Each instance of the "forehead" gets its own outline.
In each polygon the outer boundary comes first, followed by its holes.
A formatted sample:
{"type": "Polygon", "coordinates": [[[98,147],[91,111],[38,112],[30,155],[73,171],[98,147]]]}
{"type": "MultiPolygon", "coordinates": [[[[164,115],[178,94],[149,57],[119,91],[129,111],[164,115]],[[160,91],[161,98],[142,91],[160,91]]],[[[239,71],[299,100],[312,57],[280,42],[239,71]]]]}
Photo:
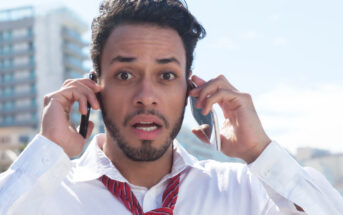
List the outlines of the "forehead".
{"type": "Polygon", "coordinates": [[[173,29],[160,27],[146,24],[125,24],[117,27],[112,31],[105,44],[101,59],[102,64],[105,64],[118,55],[128,56],[137,58],[139,60],[154,60],[158,58],[164,58],[174,57],[185,66],[186,56],[184,46],[181,38],[177,32],[173,29]]]}

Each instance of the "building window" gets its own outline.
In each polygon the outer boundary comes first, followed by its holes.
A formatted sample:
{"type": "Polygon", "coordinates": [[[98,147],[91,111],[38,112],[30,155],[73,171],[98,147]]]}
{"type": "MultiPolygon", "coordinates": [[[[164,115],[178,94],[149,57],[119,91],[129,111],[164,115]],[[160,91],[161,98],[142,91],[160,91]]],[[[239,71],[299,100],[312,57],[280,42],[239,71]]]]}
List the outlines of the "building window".
{"type": "Polygon", "coordinates": [[[30,63],[31,65],[34,64],[34,57],[32,56],[30,56],[30,63]]]}
{"type": "Polygon", "coordinates": [[[32,27],[29,27],[27,30],[27,35],[29,36],[33,36],[33,31],[32,27]]]}
{"type": "Polygon", "coordinates": [[[36,99],[34,97],[31,101],[31,106],[35,106],[36,104],[36,99]]]}
{"type": "Polygon", "coordinates": [[[34,120],[38,119],[37,118],[37,114],[36,113],[32,113],[31,115],[31,119],[34,120]]]}

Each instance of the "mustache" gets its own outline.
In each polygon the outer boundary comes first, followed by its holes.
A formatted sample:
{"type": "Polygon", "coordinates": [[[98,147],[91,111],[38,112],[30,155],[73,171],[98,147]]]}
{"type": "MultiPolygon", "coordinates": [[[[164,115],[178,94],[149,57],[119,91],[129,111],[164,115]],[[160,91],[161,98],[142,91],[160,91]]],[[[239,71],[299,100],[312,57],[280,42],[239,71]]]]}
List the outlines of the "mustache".
{"type": "Polygon", "coordinates": [[[132,113],[131,113],[124,118],[124,120],[123,125],[126,126],[128,125],[129,121],[135,117],[136,116],[141,114],[152,115],[156,116],[157,117],[161,120],[163,121],[164,125],[167,129],[169,128],[169,124],[167,120],[162,114],[155,110],[150,110],[140,109],[136,111],[132,113]]]}

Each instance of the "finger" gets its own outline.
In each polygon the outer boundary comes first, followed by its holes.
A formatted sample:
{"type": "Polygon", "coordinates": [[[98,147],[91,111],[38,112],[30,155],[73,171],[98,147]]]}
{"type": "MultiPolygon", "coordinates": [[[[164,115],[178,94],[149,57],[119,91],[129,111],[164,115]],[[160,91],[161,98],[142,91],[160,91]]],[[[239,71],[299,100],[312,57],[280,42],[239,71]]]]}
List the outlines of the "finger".
{"type": "Polygon", "coordinates": [[[192,79],[192,80],[197,86],[201,86],[203,84],[207,82],[196,75],[193,75],[191,79],[192,79]]]}
{"type": "Polygon", "coordinates": [[[200,86],[206,83],[206,81],[202,79],[195,75],[193,75],[191,79],[193,83],[194,82],[196,84],[197,88],[195,88],[191,90],[190,89],[189,95],[194,97],[198,97],[199,87],[200,86]]]}
{"type": "Polygon", "coordinates": [[[82,84],[84,84],[90,88],[96,93],[101,91],[102,89],[102,87],[94,81],[88,78],[84,79],[82,79],[80,80],[82,84]]]}
{"type": "Polygon", "coordinates": [[[86,139],[88,139],[91,135],[94,128],[94,123],[91,121],[89,121],[88,124],[87,132],[86,139]]]}
{"type": "Polygon", "coordinates": [[[77,79],[69,79],[64,82],[63,87],[67,88],[72,86],[76,86],[80,84],[81,84],[88,87],[89,88],[95,93],[100,92],[102,89],[102,87],[94,81],[88,78],[79,78],[77,79]]]}
{"type": "Polygon", "coordinates": [[[83,115],[87,114],[88,110],[87,100],[86,97],[82,96],[78,99],[77,100],[79,104],[79,110],[82,115],[83,115]]]}
{"type": "Polygon", "coordinates": [[[206,98],[210,96],[214,93],[220,89],[229,89],[233,91],[237,91],[238,92],[236,88],[233,87],[223,75],[220,75],[216,78],[211,80],[199,87],[198,88],[195,93],[198,97],[197,106],[199,108],[203,107],[203,103],[206,98]]]}
{"type": "Polygon", "coordinates": [[[80,92],[80,93],[85,95],[87,99],[87,100],[93,109],[97,110],[100,106],[96,97],[95,92],[94,90],[90,88],[86,85],[80,81],[76,82],[74,82],[73,85],[67,86],[64,88],[70,90],[74,90],[80,92]]]}
{"type": "Polygon", "coordinates": [[[81,114],[86,114],[87,112],[87,96],[83,93],[73,88],[68,88],[70,89],[64,89],[55,94],[53,97],[55,99],[64,107],[64,110],[68,113],[70,113],[72,105],[77,101],[79,104],[79,110],[81,114]]]}
{"type": "Polygon", "coordinates": [[[196,104],[198,108],[204,107],[203,106],[204,100],[216,92],[220,89],[230,89],[234,90],[228,84],[228,82],[224,79],[220,77],[213,79],[199,87],[199,91],[197,104],[196,104]]]}
{"type": "Polygon", "coordinates": [[[207,115],[212,109],[213,105],[217,103],[221,103],[225,101],[225,102],[229,104],[229,106],[230,110],[234,110],[238,108],[242,105],[241,97],[240,93],[235,92],[231,90],[225,89],[219,89],[219,90],[210,96],[205,99],[204,102],[202,113],[203,115],[207,115]]]}
{"type": "Polygon", "coordinates": [[[209,144],[210,144],[210,141],[208,137],[210,135],[206,135],[209,133],[209,129],[210,129],[209,125],[205,124],[207,125],[202,125],[197,128],[193,129],[192,128],[192,133],[196,136],[203,142],[209,144]]]}
{"type": "Polygon", "coordinates": [[[82,87],[84,91],[85,95],[86,93],[87,100],[90,104],[93,109],[97,110],[99,108],[99,104],[95,93],[96,93],[93,89],[89,88],[86,84],[84,84],[81,82],[79,82],[80,87],[82,87]]]}
{"type": "Polygon", "coordinates": [[[80,78],[78,79],[68,79],[64,82],[63,86],[67,86],[66,87],[76,84],[74,83],[81,83],[87,86],[92,89],[93,89],[94,92],[98,92],[102,89],[100,85],[99,85],[94,81],[88,78],[80,78]]]}

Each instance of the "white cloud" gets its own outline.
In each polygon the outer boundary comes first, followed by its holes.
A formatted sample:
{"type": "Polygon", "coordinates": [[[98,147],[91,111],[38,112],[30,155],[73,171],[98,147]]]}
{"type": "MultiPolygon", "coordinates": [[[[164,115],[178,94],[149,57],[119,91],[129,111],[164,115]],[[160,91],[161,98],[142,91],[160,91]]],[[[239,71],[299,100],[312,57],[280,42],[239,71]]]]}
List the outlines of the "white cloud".
{"type": "Polygon", "coordinates": [[[249,40],[253,40],[257,38],[259,36],[257,32],[255,31],[251,31],[244,33],[242,36],[243,38],[249,40]]]}
{"type": "Polygon", "coordinates": [[[276,22],[280,20],[280,15],[278,14],[273,14],[269,17],[272,21],[276,22]]]}
{"type": "Polygon", "coordinates": [[[336,85],[323,85],[310,89],[305,89],[297,87],[287,86],[281,86],[272,92],[259,96],[255,100],[255,104],[263,124],[269,135],[291,151],[295,152],[296,148],[301,147],[314,147],[327,149],[336,152],[343,152],[343,87],[336,85]]]}
{"type": "Polygon", "coordinates": [[[288,39],[285,37],[279,36],[281,37],[277,37],[272,40],[274,41],[272,41],[274,46],[279,47],[284,46],[288,43],[288,39]]]}

